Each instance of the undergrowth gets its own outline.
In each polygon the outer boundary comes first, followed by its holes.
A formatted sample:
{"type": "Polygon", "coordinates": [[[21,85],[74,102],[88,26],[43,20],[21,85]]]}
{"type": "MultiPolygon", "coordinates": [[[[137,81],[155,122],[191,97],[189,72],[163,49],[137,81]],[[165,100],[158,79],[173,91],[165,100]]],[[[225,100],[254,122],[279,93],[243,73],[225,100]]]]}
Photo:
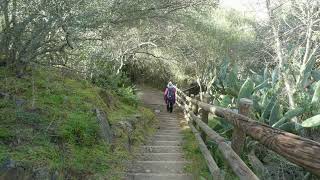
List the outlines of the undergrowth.
{"type": "Polygon", "coordinates": [[[125,118],[139,114],[142,121],[132,135],[134,140],[134,147],[144,141],[145,134],[153,132],[152,125],[154,118],[153,113],[138,105],[138,100],[129,89],[124,89],[117,92],[97,87],[86,81],[76,77],[70,77],[66,75],[62,71],[54,69],[45,69],[44,67],[30,70],[26,76],[22,78],[16,78],[14,74],[4,68],[0,68],[0,92],[9,95],[5,98],[0,98],[0,163],[10,159],[22,165],[28,169],[32,169],[45,168],[51,171],[66,172],[76,177],[103,177],[108,176],[109,179],[117,179],[124,174],[125,162],[132,157],[128,149],[120,142],[125,141],[126,136],[119,136],[115,141],[113,147],[102,140],[99,135],[99,128],[96,118],[95,109],[98,108],[105,112],[111,125],[114,125],[125,118]]]}
{"type": "Polygon", "coordinates": [[[186,172],[191,173],[193,177],[193,178],[201,180],[208,180],[212,179],[208,168],[207,167],[206,162],[200,150],[197,142],[193,133],[190,129],[185,129],[183,132],[184,136],[184,140],[183,149],[187,159],[192,163],[186,167],[186,172]]]}

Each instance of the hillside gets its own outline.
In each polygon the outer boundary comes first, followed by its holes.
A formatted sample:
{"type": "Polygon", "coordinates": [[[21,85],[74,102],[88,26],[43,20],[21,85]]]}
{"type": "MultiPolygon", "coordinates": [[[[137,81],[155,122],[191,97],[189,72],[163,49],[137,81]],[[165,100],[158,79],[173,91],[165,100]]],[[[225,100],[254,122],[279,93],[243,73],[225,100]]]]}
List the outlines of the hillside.
{"type": "Polygon", "coordinates": [[[36,179],[56,178],[61,179],[84,179],[101,177],[111,179],[116,179],[123,174],[125,162],[131,158],[130,150],[134,151],[136,146],[145,140],[145,135],[153,131],[152,126],[155,120],[153,114],[148,110],[140,106],[137,101],[129,100],[111,91],[96,87],[88,82],[77,77],[68,71],[42,67],[31,70],[22,78],[18,78],[5,68],[0,68],[0,90],[1,94],[0,103],[0,163],[0,179],[14,179],[21,177],[36,179]],[[103,137],[97,119],[97,109],[107,115],[107,119],[111,126],[113,137],[112,147],[103,137]],[[129,130],[125,124],[129,122],[135,127],[129,130]]]}

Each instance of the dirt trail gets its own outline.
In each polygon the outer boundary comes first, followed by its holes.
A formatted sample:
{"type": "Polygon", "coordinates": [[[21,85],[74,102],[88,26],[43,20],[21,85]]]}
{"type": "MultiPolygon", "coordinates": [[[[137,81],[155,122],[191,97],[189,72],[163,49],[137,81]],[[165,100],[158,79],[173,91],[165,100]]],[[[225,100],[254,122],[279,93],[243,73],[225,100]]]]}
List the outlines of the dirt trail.
{"type": "Polygon", "coordinates": [[[154,110],[156,116],[160,122],[160,127],[154,135],[145,145],[141,147],[141,151],[137,158],[133,163],[132,167],[129,171],[127,178],[127,180],[190,180],[194,178],[189,174],[185,173],[184,168],[189,163],[184,157],[182,147],[183,139],[183,135],[181,134],[183,117],[181,117],[181,113],[177,113],[177,109],[172,113],[166,112],[165,104],[164,104],[162,92],[154,89],[146,88],[139,88],[143,90],[139,94],[139,96],[145,105],[154,110]]]}

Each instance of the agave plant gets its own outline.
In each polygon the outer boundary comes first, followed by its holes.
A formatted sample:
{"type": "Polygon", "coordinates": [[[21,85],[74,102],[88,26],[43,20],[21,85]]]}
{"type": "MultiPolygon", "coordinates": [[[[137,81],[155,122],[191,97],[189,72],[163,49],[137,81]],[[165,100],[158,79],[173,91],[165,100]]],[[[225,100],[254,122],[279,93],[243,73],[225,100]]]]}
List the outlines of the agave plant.
{"type": "Polygon", "coordinates": [[[264,70],[262,75],[253,71],[251,75],[244,81],[237,78],[237,66],[232,66],[228,72],[228,66],[230,67],[229,63],[223,62],[222,67],[220,71],[216,70],[216,76],[218,77],[214,84],[212,94],[215,97],[217,105],[228,108],[236,107],[240,98],[248,98],[253,100],[254,115],[256,119],[273,127],[294,133],[301,133],[303,128],[320,126],[320,117],[319,113],[320,105],[320,71],[312,71],[307,67],[303,70],[306,76],[311,75],[313,79],[319,81],[310,88],[310,94],[306,93],[303,91],[299,92],[298,87],[295,91],[298,106],[293,109],[289,108],[281,93],[283,88],[283,82],[279,78],[279,69],[276,67],[270,71],[267,67],[264,70]],[[307,119],[301,123],[290,120],[295,117],[302,117],[307,119]]]}

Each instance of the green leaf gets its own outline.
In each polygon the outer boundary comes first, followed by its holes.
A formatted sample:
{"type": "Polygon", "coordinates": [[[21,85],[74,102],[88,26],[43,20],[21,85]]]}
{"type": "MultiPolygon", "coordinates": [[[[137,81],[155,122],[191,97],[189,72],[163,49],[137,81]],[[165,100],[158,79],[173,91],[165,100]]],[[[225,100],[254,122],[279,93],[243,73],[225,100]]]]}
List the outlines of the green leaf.
{"type": "Polygon", "coordinates": [[[279,128],[279,129],[289,132],[293,132],[295,130],[295,126],[294,122],[289,122],[282,124],[279,128]]]}
{"type": "Polygon", "coordinates": [[[281,119],[281,114],[280,105],[278,101],[274,104],[274,105],[271,111],[269,119],[269,124],[271,125],[275,123],[280,119],[281,119]]]}
{"type": "Polygon", "coordinates": [[[255,95],[252,96],[253,106],[256,112],[261,112],[261,107],[259,103],[259,97],[255,95]]]}
{"type": "Polygon", "coordinates": [[[265,93],[262,95],[262,100],[261,104],[260,104],[263,109],[265,109],[269,102],[268,95],[269,94],[265,93]]]}
{"type": "Polygon", "coordinates": [[[312,117],[305,120],[301,125],[304,127],[316,127],[320,125],[320,114],[317,115],[312,117]]]}
{"type": "Polygon", "coordinates": [[[277,98],[277,96],[278,95],[274,94],[266,107],[262,115],[263,120],[264,119],[268,119],[269,117],[273,107],[277,98]]]}
{"type": "Polygon", "coordinates": [[[295,127],[299,126],[300,125],[294,122],[288,122],[283,124],[278,128],[287,132],[294,133],[296,134],[297,133],[299,129],[295,127]]]}
{"type": "Polygon", "coordinates": [[[250,98],[253,92],[254,88],[254,84],[252,80],[248,77],[247,79],[242,86],[238,95],[238,100],[240,100],[242,98],[250,98]]]}
{"type": "Polygon", "coordinates": [[[315,91],[313,96],[312,99],[311,103],[312,105],[316,105],[319,104],[320,96],[320,81],[318,81],[316,85],[315,91]]]}
{"type": "Polygon", "coordinates": [[[266,81],[268,78],[268,68],[266,67],[264,71],[264,80],[266,81]]]}
{"type": "Polygon", "coordinates": [[[268,86],[268,80],[265,80],[265,81],[254,88],[254,92],[259,91],[257,90],[263,89],[268,86]]]}
{"type": "Polygon", "coordinates": [[[272,125],[272,127],[276,127],[276,128],[283,124],[284,123],[288,120],[293,118],[294,117],[298,116],[304,113],[306,111],[302,108],[298,107],[298,108],[293,109],[286,112],[282,118],[276,123],[272,125]]]}
{"type": "Polygon", "coordinates": [[[277,67],[273,70],[272,75],[272,83],[273,85],[277,83],[279,76],[279,72],[277,71],[279,71],[277,67]]]}
{"type": "Polygon", "coordinates": [[[224,107],[228,107],[231,103],[232,105],[232,100],[229,96],[225,95],[221,95],[220,97],[221,98],[220,105],[220,106],[224,107]]]}
{"type": "Polygon", "coordinates": [[[313,70],[311,73],[312,78],[317,81],[319,81],[320,79],[320,71],[316,70],[313,70]]]}
{"type": "Polygon", "coordinates": [[[239,81],[237,77],[237,72],[238,72],[237,68],[238,70],[237,66],[234,66],[231,71],[228,75],[227,77],[227,81],[226,84],[228,89],[230,89],[230,91],[238,93],[236,92],[239,92],[239,87],[238,83],[239,81]]]}
{"type": "MultiPolygon", "coordinates": [[[[220,80],[225,80],[227,75],[227,69],[229,64],[229,60],[226,58],[225,58],[220,67],[221,67],[219,71],[218,78],[220,80]]],[[[224,82],[223,83],[224,85],[224,82]]]]}

